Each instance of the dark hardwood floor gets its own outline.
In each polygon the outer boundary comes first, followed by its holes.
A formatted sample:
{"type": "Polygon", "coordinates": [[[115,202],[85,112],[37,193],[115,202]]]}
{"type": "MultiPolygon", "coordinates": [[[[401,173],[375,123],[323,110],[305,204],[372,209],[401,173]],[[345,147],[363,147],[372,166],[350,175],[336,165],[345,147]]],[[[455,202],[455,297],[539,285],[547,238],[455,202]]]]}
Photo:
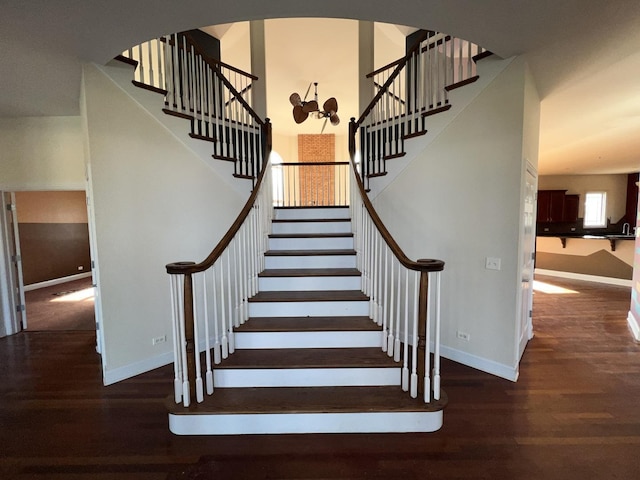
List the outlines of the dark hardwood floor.
{"type": "Polygon", "coordinates": [[[91,332],[29,332],[0,340],[0,479],[163,479],[167,478],[274,479],[411,479],[640,479],[640,345],[634,343],[625,323],[630,301],[630,289],[555,279],[543,279],[579,292],[567,294],[536,293],[534,303],[535,336],[524,354],[517,384],[447,361],[443,361],[443,385],[449,398],[442,430],[433,434],[240,436],[236,437],[177,437],[169,433],[164,401],[172,386],[171,366],[107,387],[101,385],[100,364],[91,332]]]}

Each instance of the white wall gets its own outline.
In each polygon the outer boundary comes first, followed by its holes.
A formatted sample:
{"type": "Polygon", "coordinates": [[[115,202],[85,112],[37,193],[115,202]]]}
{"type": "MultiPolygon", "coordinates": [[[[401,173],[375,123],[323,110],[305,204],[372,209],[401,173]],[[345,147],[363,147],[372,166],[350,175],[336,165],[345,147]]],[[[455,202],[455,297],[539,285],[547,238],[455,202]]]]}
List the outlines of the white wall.
{"type": "Polygon", "coordinates": [[[168,287],[169,279],[164,266],[173,261],[201,261],[221,238],[237,215],[246,200],[194,153],[190,150],[95,66],[87,64],[84,69],[84,90],[86,118],[88,159],[91,166],[93,203],[96,237],[96,254],[99,274],[98,285],[102,308],[104,343],[103,361],[104,381],[108,384],[170,362],[172,344],[168,287]],[[167,342],[152,346],[152,338],[167,335],[167,342]]]}
{"type": "MultiPolygon", "coordinates": [[[[523,59],[517,58],[488,85],[418,156],[393,182],[376,197],[375,204],[382,218],[410,258],[437,258],[445,261],[442,294],[442,332],[443,354],[455,360],[510,379],[517,378],[516,351],[516,330],[520,292],[519,267],[519,242],[521,210],[521,181],[523,173],[523,148],[535,156],[534,139],[530,138],[524,147],[524,117],[526,66],[523,59]],[[485,257],[501,258],[501,271],[485,270],[485,257]],[[470,334],[470,342],[456,338],[457,330],[470,334]]],[[[528,126],[528,136],[536,131],[528,126]]]]}
{"type": "Polygon", "coordinates": [[[0,118],[0,190],[10,191],[29,190],[85,190],[84,159],[81,120],[80,116],[70,116],[66,117],[40,117],[0,118]]]}

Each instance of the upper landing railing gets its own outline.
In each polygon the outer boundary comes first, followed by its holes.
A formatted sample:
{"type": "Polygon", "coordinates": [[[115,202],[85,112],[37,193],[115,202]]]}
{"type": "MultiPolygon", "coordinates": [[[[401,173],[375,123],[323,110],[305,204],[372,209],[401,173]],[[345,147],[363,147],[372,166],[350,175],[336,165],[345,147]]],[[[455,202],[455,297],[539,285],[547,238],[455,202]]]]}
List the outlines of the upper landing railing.
{"type": "Polygon", "coordinates": [[[361,173],[365,187],[371,177],[386,174],[386,161],[404,155],[404,140],[426,133],[426,118],[449,108],[449,91],[477,80],[476,60],[490,53],[471,42],[434,32],[425,32],[405,56],[367,75],[372,81],[376,92],[375,96],[363,113],[355,122],[355,132],[359,133],[359,145],[362,162],[361,173]]]}
{"type": "Polygon", "coordinates": [[[260,172],[265,158],[265,121],[260,118],[253,109],[252,83],[257,77],[218,60],[211,58],[188,33],[176,33],[146,42],[124,52],[123,56],[137,63],[133,84],[162,94],[165,98],[165,112],[189,120],[191,124],[191,137],[212,142],[214,158],[234,162],[234,176],[255,180],[260,172]]]}

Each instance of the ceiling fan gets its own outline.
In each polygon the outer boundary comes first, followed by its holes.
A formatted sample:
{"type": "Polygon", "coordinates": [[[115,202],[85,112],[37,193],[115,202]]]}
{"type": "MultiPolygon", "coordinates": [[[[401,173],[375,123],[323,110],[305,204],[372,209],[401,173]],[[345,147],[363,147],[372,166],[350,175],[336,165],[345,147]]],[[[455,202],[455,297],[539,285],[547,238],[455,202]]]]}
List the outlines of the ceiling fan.
{"type": "Polygon", "coordinates": [[[322,134],[328,120],[335,127],[341,122],[337,114],[338,108],[337,100],[333,96],[324,102],[322,111],[319,109],[317,88],[318,82],[312,82],[315,87],[314,99],[309,101],[306,100],[312,84],[310,83],[303,100],[298,93],[291,94],[289,98],[290,102],[293,106],[293,115],[294,121],[298,124],[303,123],[308,117],[310,113],[315,113],[317,119],[325,119],[321,132],[322,134]]]}

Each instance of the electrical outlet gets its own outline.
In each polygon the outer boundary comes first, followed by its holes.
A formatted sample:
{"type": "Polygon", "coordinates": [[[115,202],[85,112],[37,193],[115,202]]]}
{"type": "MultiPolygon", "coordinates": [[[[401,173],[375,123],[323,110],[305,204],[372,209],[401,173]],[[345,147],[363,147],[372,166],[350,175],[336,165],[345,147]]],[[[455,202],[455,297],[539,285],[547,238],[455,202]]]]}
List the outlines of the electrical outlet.
{"type": "Polygon", "coordinates": [[[501,270],[501,259],[496,257],[486,257],[485,266],[486,269],[495,270],[501,270]]]}
{"type": "Polygon", "coordinates": [[[470,334],[461,331],[457,331],[456,334],[457,338],[458,338],[465,341],[470,341],[470,334]]]}
{"type": "Polygon", "coordinates": [[[166,340],[166,335],[164,335],[162,336],[156,337],[152,339],[152,345],[156,345],[162,343],[164,343],[166,340]]]}
{"type": "Polygon", "coordinates": [[[84,270],[84,267],[83,266],[79,266],[77,267],[78,271],[80,271],[84,270]]]}

